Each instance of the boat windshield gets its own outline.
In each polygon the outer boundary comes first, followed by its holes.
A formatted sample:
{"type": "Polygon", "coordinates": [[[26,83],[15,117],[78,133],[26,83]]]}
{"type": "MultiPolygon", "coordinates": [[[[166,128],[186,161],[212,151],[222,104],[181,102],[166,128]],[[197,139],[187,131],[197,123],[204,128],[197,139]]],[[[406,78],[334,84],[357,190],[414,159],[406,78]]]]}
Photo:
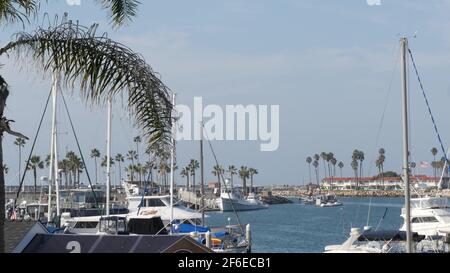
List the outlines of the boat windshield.
{"type": "Polygon", "coordinates": [[[421,198],[417,199],[412,199],[411,202],[411,208],[423,209],[438,208],[446,208],[448,204],[448,200],[445,198],[421,198]]]}

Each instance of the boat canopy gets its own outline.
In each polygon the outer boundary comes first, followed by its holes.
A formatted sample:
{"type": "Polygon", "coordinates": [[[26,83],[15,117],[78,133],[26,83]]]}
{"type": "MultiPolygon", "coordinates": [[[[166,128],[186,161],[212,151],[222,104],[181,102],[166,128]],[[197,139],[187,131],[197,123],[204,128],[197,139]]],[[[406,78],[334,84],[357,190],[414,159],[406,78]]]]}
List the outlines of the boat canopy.
{"type": "Polygon", "coordinates": [[[197,232],[204,233],[210,231],[210,228],[202,226],[197,226],[189,224],[178,224],[174,229],[176,230],[173,230],[179,233],[184,233],[197,232]]]}
{"type": "MultiPolygon", "coordinates": [[[[358,241],[406,241],[406,233],[405,231],[393,230],[383,230],[379,231],[365,231],[358,237],[358,241]]],[[[426,238],[426,237],[415,232],[413,232],[412,235],[413,239],[415,242],[419,242],[426,238]]]]}

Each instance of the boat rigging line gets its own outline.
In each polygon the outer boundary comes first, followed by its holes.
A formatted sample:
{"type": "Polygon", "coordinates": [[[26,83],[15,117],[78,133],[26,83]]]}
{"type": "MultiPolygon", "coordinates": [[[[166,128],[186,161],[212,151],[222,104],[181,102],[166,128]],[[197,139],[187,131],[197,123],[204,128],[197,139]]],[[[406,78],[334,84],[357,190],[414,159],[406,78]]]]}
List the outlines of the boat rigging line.
{"type": "MultiPolygon", "coordinates": [[[[236,216],[239,228],[240,228],[242,233],[244,233],[244,230],[241,223],[240,218],[237,212],[231,199],[231,195],[229,189],[228,191],[227,183],[225,183],[225,179],[222,172],[221,174],[220,172],[220,176],[222,180],[223,181],[224,181],[225,190],[227,191],[230,198],[230,203],[234,213],[236,216]]],[[[220,165],[213,147],[210,139],[203,125],[202,123],[203,132],[209,145],[215,162],[217,166],[222,166],[220,165]]]]}
{"type": "Polygon", "coordinates": [[[89,173],[86,162],[84,158],[80,144],[75,129],[69,110],[64,96],[63,92],[61,92],[61,95],[69,121],[72,130],[77,146],[83,165],[87,168],[85,169],[88,180],[94,199],[96,205],[100,213],[100,207],[98,201],[89,173]]]}
{"type": "MultiPolygon", "coordinates": [[[[440,145],[440,147],[443,153],[445,158],[445,162],[448,162],[448,159],[447,154],[445,149],[438,129],[435,120],[434,116],[432,112],[430,104],[423,85],[422,81],[415,62],[411,49],[408,46],[408,50],[413,66],[414,70],[418,80],[422,93],[424,99],[428,109],[430,116],[432,122],[440,145]]],[[[440,183],[439,188],[443,187],[440,183]]]]}
{"type": "MultiPolygon", "coordinates": [[[[376,137],[375,146],[373,151],[375,151],[372,157],[372,158],[371,162],[375,162],[375,156],[379,150],[378,149],[379,141],[380,143],[381,132],[384,124],[385,118],[389,103],[389,99],[391,95],[392,91],[392,88],[395,76],[396,71],[400,60],[399,55],[400,49],[399,51],[399,46],[397,46],[395,52],[397,52],[395,59],[394,68],[393,66],[391,77],[388,88],[388,91],[385,98],[385,102],[381,118],[377,132],[376,137]]],[[[373,196],[370,197],[370,202],[368,210],[367,221],[367,226],[370,226],[371,206],[373,196]]],[[[369,173],[370,175],[372,169],[372,165],[370,163],[369,168],[369,173]]]]}
{"type": "Polygon", "coordinates": [[[27,161],[26,162],[25,169],[22,177],[20,183],[19,188],[16,195],[16,199],[14,201],[14,207],[16,207],[17,201],[19,198],[24,181],[25,178],[28,170],[28,166],[31,160],[36,144],[38,136],[42,127],[43,121],[48,108],[48,107],[52,92],[52,90],[50,90],[45,106],[44,110],[41,116],[40,122],[36,133],[34,139],[32,147],[27,161]]]}

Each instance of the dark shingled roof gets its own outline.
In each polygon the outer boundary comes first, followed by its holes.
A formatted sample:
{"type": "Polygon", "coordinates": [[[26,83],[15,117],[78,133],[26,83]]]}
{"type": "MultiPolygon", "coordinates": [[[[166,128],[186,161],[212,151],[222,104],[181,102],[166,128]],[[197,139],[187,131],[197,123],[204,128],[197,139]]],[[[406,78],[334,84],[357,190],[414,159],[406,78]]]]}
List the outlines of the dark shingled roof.
{"type": "Polygon", "coordinates": [[[78,253],[170,253],[182,251],[187,251],[193,253],[204,253],[211,252],[209,249],[187,236],[154,236],[146,235],[140,236],[122,235],[124,236],[106,235],[102,236],[96,235],[53,234],[37,234],[31,242],[24,248],[23,253],[69,253],[73,252],[78,253]]]}
{"type": "Polygon", "coordinates": [[[25,236],[33,227],[37,222],[33,221],[10,221],[6,220],[5,223],[5,241],[6,253],[11,253],[23,239],[25,236]]]}

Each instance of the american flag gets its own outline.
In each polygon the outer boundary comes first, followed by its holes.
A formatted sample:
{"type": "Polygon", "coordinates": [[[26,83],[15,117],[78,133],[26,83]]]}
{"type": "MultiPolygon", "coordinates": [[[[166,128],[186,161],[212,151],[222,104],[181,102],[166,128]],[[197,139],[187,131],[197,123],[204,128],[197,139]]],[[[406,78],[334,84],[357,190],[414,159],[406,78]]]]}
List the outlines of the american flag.
{"type": "Polygon", "coordinates": [[[432,166],[428,163],[428,162],[422,161],[420,164],[420,168],[428,168],[432,166]]]}

